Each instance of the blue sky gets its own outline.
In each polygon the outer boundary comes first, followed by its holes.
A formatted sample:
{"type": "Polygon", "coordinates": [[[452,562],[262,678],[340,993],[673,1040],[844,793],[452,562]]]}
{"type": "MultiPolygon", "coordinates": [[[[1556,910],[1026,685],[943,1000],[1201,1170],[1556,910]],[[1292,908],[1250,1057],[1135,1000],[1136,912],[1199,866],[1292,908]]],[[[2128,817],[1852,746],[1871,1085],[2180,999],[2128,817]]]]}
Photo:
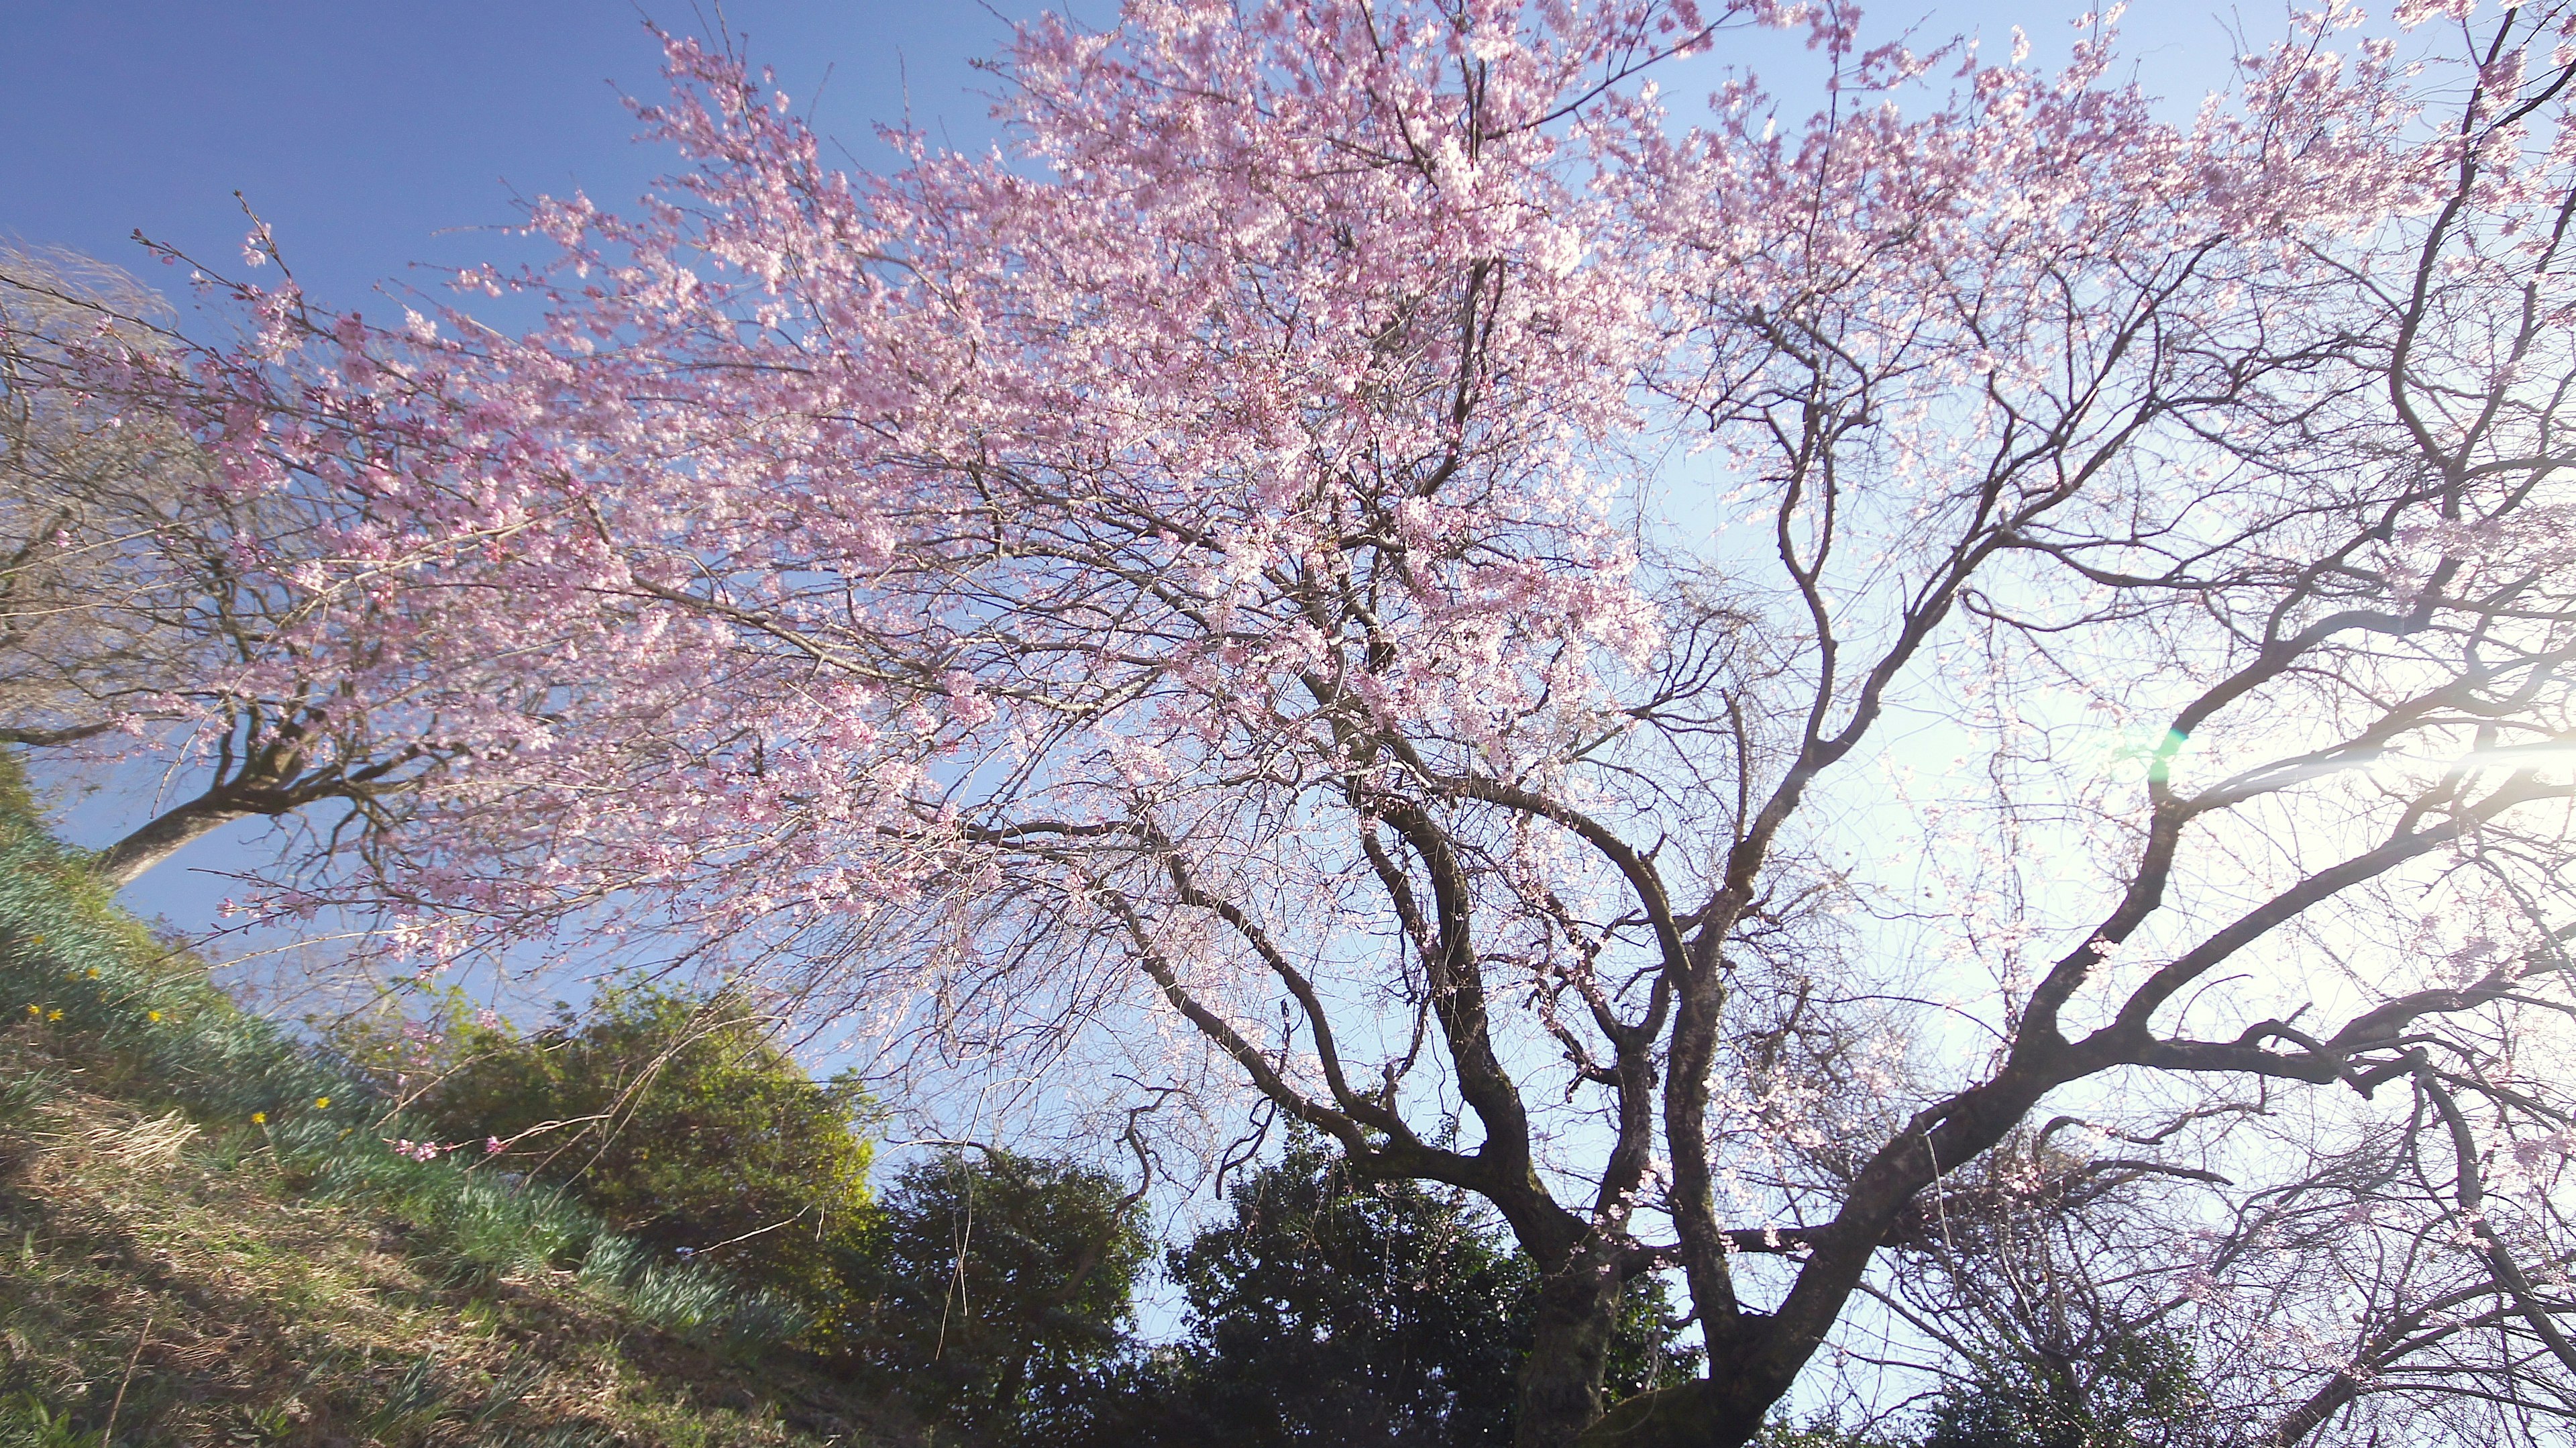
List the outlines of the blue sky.
{"type": "MultiPolygon", "coordinates": [[[[134,229],[230,265],[244,228],[236,189],[271,223],[301,281],[321,301],[363,307],[369,287],[415,263],[482,259],[498,242],[471,229],[512,223],[515,198],[584,187],[604,202],[630,199],[660,164],[656,153],[627,144],[633,128],[616,95],[659,96],[659,50],[643,25],[648,14],[673,31],[706,34],[713,7],[657,0],[442,0],[424,5],[358,0],[4,0],[0,23],[0,232],[138,265],[134,229]]],[[[992,52],[1008,31],[1000,15],[1035,13],[1038,4],[891,3],[887,0],[732,0],[722,16],[801,102],[821,93],[817,121],[864,160],[871,160],[873,123],[902,116],[908,89],[914,118],[970,145],[992,132],[970,56],[992,52]]]]}
{"type": "MultiPolygon", "coordinates": [[[[368,288],[413,264],[483,259],[499,243],[472,229],[510,224],[516,198],[583,187],[605,204],[630,199],[657,168],[657,153],[626,144],[633,129],[615,94],[658,95],[658,51],[643,25],[648,16],[673,31],[706,34],[718,11],[704,0],[450,0],[402,5],[356,0],[0,0],[0,232],[134,264],[136,229],[214,260],[235,261],[243,225],[236,189],[270,221],[300,279],[320,301],[363,306],[368,288]]],[[[968,61],[998,48],[1010,20],[1047,8],[1031,0],[732,0],[720,14],[787,90],[863,163],[878,158],[871,127],[906,114],[962,146],[991,136],[985,78],[968,61]]],[[[2142,6],[2125,27],[2152,78],[2196,92],[2208,59],[2225,51],[2213,12],[2188,4],[2142,6]]],[[[1938,7],[1901,1],[1871,8],[1876,21],[1925,16],[1920,33],[1982,29],[1996,38],[2017,19],[2046,47],[2080,5],[1967,0],[1938,7]]],[[[1098,23],[1114,18],[1111,0],[1078,0],[1075,15],[1098,23]]],[[[1751,48],[1794,64],[1795,45],[1763,36],[1751,48]]]]}
{"type": "MultiPolygon", "coordinates": [[[[628,141],[634,128],[617,95],[658,96],[659,51],[644,22],[706,35],[719,15],[710,0],[452,0],[407,4],[355,0],[0,0],[0,237],[76,249],[138,269],[167,291],[181,288],[129,240],[137,230],[223,267],[237,268],[245,222],[235,190],[267,220],[297,277],[315,299],[333,308],[382,309],[369,293],[411,268],[510,257],[517,199],[582,188],[606,206],[624,207],[668,159],[628,141]]],[[[873,127],[906,116],[957,147],[979,147],[993,136],[987,78],[969,62],[1000,47],[1011,20],[1046,8],[1037,0],[730,0],[720,19],[861,166],[887,159],[873,127]]],[[[2125,27],[2141,76],[2185,111],[2221,74],[2229,48],[2219,19],[2197,5],[2143,5],[2125,27]]],[[[1998,50],[2016,21],[2030,28],[2044,61],[2061,51],[2076,4],[1956,0],[1935,10],[1919,1],[1872,7],[1879,23],[1914,16],[1919,37],[1981,30],[1998,50]]],[[[248,827],[202,841],[134,887],[128,899],[181,925],[207,923],[225,883],[195,870],[224,867],[257,832],[248,827]]],[[[82,843],[102,844],[140,820],[152,781],[74,803],[65,823],[82,843]]],[[[1775,34],[1730,43],[1728,57],[1795,74],[1808,62],[1795,40],[1775,34]]],[[[1114,19],[1113,0],[1076,0],[1075,17],[1097,24],[1114,19]]],[[[1667,92],[1688,94],[1698,74],[1671,79],[1667,92]]],[[[2248,29],[2267,36],[2280,24],[2268,16],[2248,29]]]]}

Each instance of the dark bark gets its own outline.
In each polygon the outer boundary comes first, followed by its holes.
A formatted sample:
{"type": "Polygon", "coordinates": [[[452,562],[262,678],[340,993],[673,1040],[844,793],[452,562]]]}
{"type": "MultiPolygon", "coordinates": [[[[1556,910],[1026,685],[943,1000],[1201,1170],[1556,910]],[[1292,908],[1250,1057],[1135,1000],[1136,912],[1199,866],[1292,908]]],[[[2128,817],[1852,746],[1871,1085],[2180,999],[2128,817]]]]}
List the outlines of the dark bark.
{"type": "Polygon", "coordinates": [[[18,744],[38,748],[58,747],[102,736],[113,731],[116,726],[104,722],[52,729],[12,728],[0,729],[0,743],[18,744]]]}
{"type": "Polygon", "coordinates": [[[1671,1387],[1640,1394],[1619,1404],[1576,1439],[1576,1448],[1704,1448],[1710,1444],[1738,1444],[1749,1440],[1760,1419],[1734,1436],[1726,1436],[1727,1426],[1718,1421],[1717,1395],[1710,1379],[1697,1379],[1671,1387]]]}
{"type": "Polygon", "coordinates": [[[1601,1417],[1606,1360],[1620,1307],[1624,1282],[1615,1245],[1595,1239],[1567,1257],[1562,1266],[1542,1279],[1534,1312],[1532,1345],[1520,1376],[1515,1448],[1565,1448],[1601,1417]]]}
{"type": "MultiPolygon", "coordinates": [[[[195,798],[169,809],[100,853],[94,867],[119,889],[130,884],[194,840],[226,824],[245,818],[286,816],[327,800],[339,799],[360,805],[417,782],[400,778],[406,767],[441,757],[437,749],[413,744],[355,769],[341,764],[308,769],[308,731],[303,725],[289,723],[248,747],[237,747],[228,735],[222,742],[215,781],[195,798]]],[[[255,721],[251,731],[256,739],[261,733],[255,721]]]]}

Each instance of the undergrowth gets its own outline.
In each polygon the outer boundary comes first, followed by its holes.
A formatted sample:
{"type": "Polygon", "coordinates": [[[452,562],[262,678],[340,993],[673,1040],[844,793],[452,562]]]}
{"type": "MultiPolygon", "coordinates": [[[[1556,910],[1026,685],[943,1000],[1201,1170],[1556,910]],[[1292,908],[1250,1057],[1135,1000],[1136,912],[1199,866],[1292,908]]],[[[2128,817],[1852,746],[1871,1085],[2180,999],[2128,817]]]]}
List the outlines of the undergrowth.
{"type": "Polygon", "coordinates": [[[0,1380],[0,1448],[86,1448],[149,1443],[793,1444],[907,1439],[873,1414],[781,1346],[804,1326],[791,1303],[706,1265],[664,1261],[558,1193],[444,1158],[412,1161],[389,1142],[420,1135],[370,1089],[216,989],[198,960],[158,942],[33,816],[11,761],[0,755],[0,1380]]]}

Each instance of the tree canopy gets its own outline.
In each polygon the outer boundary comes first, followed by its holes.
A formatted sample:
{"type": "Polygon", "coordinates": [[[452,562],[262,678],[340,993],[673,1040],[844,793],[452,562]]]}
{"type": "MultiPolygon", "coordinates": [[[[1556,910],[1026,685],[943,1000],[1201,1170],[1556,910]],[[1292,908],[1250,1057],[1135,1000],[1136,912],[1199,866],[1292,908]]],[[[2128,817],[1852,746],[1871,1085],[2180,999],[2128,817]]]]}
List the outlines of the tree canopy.
{"type": "Polygon", "coordinates": [[[1047,1410],[1122,1346],[1133,1312],[1133,1291],[1149,1250],[1131,1199],[1109,1176],[1078,1165],[996,1151],[951,1151],[906,1167],[888,1194],[881,1237],[871,1262],[876,1357],[908,1375],[907,1391],[990,1433],[1035,1443],[1049,1441],[1047,1410]]]}
{"type": "MultiPolygon", "coordinates": [[[[1456,1190],[1360,1179],[1309,1136],[1292,1143],[1279,1160],[1236,1182],[1227,1196],[1233,1220],[1212,1225],[1169,1254],[1169,1275],[1187,1303],[1188,1332],[1090,1394],[1089,1444],[1385,1445],[1389,1448],[1501,1448],[1512,1440],[1514,1379],[1531,1342],[1538,1273],[1483,1208],[1456,1190]]],[[[1682,1380],[1697,1366],[1698,1351],[1678,1345],[1667,1294],[1655,1279],[1632,1282],[1613,1336],[1604,1389],[1614,1400],[1682,1380]]]]}

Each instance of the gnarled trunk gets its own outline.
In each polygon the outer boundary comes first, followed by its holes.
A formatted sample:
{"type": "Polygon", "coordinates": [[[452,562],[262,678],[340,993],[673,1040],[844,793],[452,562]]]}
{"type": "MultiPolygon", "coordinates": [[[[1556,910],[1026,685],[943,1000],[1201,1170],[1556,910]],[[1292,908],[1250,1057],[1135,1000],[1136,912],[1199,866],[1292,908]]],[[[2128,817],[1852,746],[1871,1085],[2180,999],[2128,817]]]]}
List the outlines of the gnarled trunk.
{"type": "Polygon", "coordinates": [[[1756,1436],[1771,1405],[1784,1395],[1794,1371],[1785,1377],[1752,1358],[1768,1328],[1747,1320],[1732,1341],[1713,1335],[1709,1343],[1709,1376],[1640,1394],[1618,1404],[1579,1437],[1576,1448],[1740,1448],[1756,1436]]]}
{"type": "Polygon", "coordinates": [[[1578,1248],[1540,1282],[1531,1348],[1521,1370],[1514,1448],[1573,1448],[1587,1427],[1600,1418],[1608,1351],[1620,1308],[1624,1283],[1613,1245],[1595,1242],[1578,1248]]]}

